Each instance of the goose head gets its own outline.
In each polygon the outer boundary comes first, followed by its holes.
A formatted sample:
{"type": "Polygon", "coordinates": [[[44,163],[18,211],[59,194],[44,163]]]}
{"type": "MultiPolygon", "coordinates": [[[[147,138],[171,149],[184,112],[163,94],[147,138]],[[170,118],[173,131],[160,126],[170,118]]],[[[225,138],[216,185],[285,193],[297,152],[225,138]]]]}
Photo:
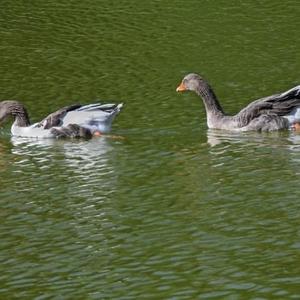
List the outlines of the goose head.
{"type": "Polygon", "coordinates": [[[8,101],[1,101],[0,104],[0,124],[5,122],[12,114],[13,102],[15,101],[11,101],[7,100],[8,101]]]}
{"type": "Polygon", "coordinates": [[[30,124],[29,119],[27,112],[25,108],[19,101],[13,100],[6,100],[0,102],[0,124],[5,122],[9,117],[13,117],[14,120],[22,126],[27,126],[30,124]]]}
{"type": "Polygon", "coordinates": [[[178,86],[176,90],[177,92],[190,91],[198,91],[207,88],[207,82],[199,75],[195,73],[190,73],[183,78],[179,86],[178,86]]]}

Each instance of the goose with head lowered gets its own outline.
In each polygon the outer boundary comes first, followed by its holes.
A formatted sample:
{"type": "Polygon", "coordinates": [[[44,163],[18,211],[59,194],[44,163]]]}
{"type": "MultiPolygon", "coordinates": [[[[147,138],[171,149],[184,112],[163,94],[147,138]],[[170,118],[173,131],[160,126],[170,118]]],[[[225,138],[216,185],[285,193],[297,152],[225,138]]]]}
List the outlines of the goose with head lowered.
{"type": "Polygon", "coordinates": [[[11,100],[0,101],[0,123],[11,117],[13,118],[13,123],[11,129],[11,133],[13,136],[37,138],[89,138],[109,132],[113,121],[115,117],[120,111],[123,104],[103,104],[97,103],[85,105],[76,104],[64,107],[55,112],[52,113],[40,122],[32,124],[31,125],[27,111],[23,104],[18,101],[11,100]]]}
{"type": "Polygon", "coordinates": [[[207,81],[199,75],[194,73],[192,73],[185,76],[176,90],[178,92],[189,91],[193,91],[202,98],[206,111],[208,128],[239,131],[272,131],[284,129],[296,129],[298,124],[300,123],[300,85],[290,89],[282,93],[276,94],[253,101],[238,113],[232,116],[225,114],[213,90],[207,81]]]}

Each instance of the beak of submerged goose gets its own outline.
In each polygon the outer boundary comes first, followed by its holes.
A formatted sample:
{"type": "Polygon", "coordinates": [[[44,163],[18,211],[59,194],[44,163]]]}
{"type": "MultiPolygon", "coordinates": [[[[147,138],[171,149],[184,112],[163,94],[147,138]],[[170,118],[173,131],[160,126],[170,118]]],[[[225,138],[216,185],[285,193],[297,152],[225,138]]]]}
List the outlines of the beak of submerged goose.
{"type": "Polygon", "coordinates": [[[291,129],[296,131],[300,131],[300,122],[296,122],[291,125],[291,129]]]}
{"type": "Polygon", "coordinates": [[[94,132],[93,131],[93,136],[97,136],[98,137],[102,136],[101,132],[97,130],[94,132]]]}
{"type": "Polygon", "coordinates": [[[182,81],[180,84],[176,89],[177,93],[178,92],[186,91],[187,90],[186,87],[182,81]]]}

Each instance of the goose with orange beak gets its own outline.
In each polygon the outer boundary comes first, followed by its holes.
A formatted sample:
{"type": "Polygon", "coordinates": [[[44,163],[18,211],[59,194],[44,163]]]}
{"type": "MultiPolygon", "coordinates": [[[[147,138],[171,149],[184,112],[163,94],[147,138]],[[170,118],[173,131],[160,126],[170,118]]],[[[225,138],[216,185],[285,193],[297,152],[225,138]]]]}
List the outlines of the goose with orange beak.
{"type": "Polygon", "coordinates": [[[176,90],[177,92],[192,91],[201,97],[206,111],[207,121],[208,128],[236,131],[272,131],[286,129],[291,129],[296,119],[300,119],[300,85],[294,87],[284,92],[261,98],[252,102],[235,115],[229,115],[225,113],[214,91],[208,82],[198,74],[192,73],[185,76],[179,85],[176,90]]]}

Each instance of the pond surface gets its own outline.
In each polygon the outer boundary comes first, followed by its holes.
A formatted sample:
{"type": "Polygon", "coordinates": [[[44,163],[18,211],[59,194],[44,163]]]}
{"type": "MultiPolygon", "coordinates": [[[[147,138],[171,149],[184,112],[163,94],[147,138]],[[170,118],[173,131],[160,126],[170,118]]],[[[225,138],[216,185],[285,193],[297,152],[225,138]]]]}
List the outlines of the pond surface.
{"type": "Polygon", "coordinates": [[[0,99],[20,99],[28,108],[32,121],[37,121],[58,108],[72,103],[109,102],[124,102],[124,109],[114,122],[112,134],[124,137],[116,139],[102,137],[87,141],[33,140],[10,137],[10,123],[0,129],[0,239],[0,299],[300,299],[300,195],[299,191],[300,159],[300,135],[292,132],[269,133],[235,133],[207,130],[205,114],[201,101],[195,94],[177,94],[175,90],[182,77],[191,71],[200,73],[210,81],[227,113],[235,113],[252,100],[288,89],[300,83],[299,39],[299,2],[294,0],[235,1],[136,1],[14,1],[2,0],[0,16],[0,99]]]}

